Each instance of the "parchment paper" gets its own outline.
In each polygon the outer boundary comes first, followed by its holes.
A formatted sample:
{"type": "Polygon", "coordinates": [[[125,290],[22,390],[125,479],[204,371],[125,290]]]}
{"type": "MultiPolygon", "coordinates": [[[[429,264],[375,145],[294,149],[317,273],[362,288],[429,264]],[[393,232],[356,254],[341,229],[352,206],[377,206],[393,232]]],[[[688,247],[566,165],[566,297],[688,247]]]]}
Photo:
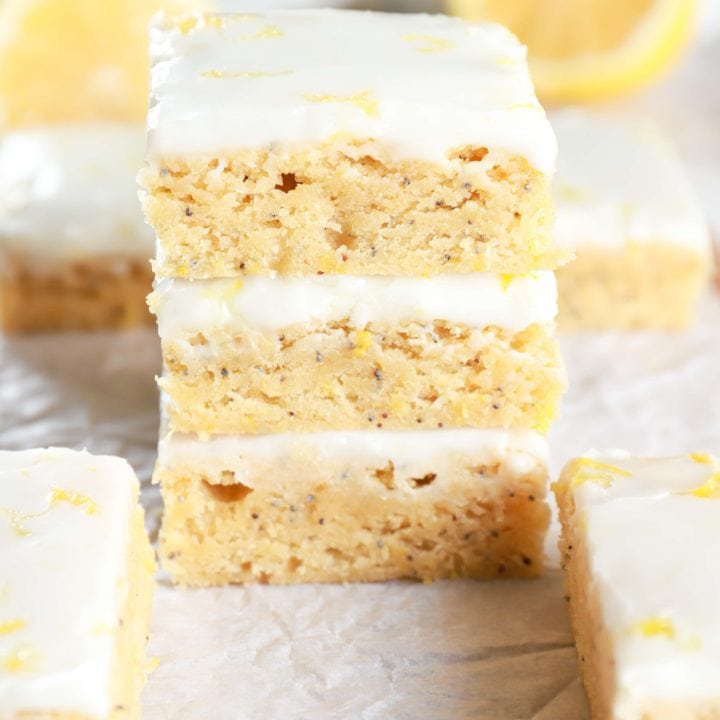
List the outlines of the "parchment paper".
{"type": "MultiPolygon", "coordinates": [[[[144,691],[145,720],[261,720],[279,718],[325,718],[475,720],[587,720],[587,709],[577,674],[559,570],[553,569],[542,580],[487,583],[445,582],[427,586],[411,583],[360,586],[244,587],[191,591],[174,589],[161,576],[156,599],[150,652],[160,660],[144,691]]],[[[561,417],[551,434],[554,474],[568,457],[590,448],[620,447],[644,454],[670,454],[695,449],[720,449],[720,297],[707,295],[697,327],[683,334],[656,333],[581,335],[562,338],[571,384],[561,417]]],[[[0,341],[0,447],[7,449],[61,445],[126,456],[141,476],[150,529],[156,530],[159,511],[157,490],[147,486],[154,460],[158,420],[158,400],[153,378],[159,367],[159,345],[153,330],[114,334],[68,334],[0,341]]],[[[698,73],[720,66],[720,48],[705,49],[679,69],[666,86],[639,99],[634,105],[652,112],[674,131],[691,162],[693,174],[716,222],[720,195],[720,141],[717,134],[720,94],[708,95],[698,73]]],[[[547,544],[552,566],[556,563],[555,528],[547,544]]]]}

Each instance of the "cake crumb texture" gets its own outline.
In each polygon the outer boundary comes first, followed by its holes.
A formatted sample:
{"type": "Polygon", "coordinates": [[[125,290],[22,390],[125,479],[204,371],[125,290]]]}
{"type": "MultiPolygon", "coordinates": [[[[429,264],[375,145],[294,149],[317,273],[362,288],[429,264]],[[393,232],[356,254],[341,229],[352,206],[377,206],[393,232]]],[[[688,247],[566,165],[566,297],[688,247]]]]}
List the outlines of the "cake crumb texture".
{"type": "Polygon", "coordinates": [[[158,466],[155,480],[160,482],[166,506],[159,547],[164,565],[180,585],[219,585],[229,583],[271,583],[379,581],[406,577],[426,581],[448,578],[532,577],[543,572],[543,538],[550,518],[545,499],[544,469],[522,474],[474,463],[472,457],[454,458],[449,472],[442,474],[429,465],[426,474],[411,479],[395,472],[392,463],[368,466],[360,460],[349,465],[310,459],[273,466],[272,482],[262,482],[261,470],[244,484],[236,479],[231,465],[215,473],[199,473],[192,467],[171,469],[158,466]]]}
{"type": "Polygon", "coordinates": [[[197,335],[186,340],[163,341],[165,373],[158,383],[169,400],[166,408],[171,430],[204,434],[245,432],[250,433],[344,429],[429,429],[439,427],[484,427],[529,428],[547,433],[565,387],[564,372],[552,328],[537,324],[517,333],[490,326],[477,331],[457,323],[371,323],[360,331],[341,323],[293,326],[276,332],[249,331],[236,335],[197,335]]]}
{"type": "Polygon", "coordinates": [[[147,192],[143,203],[148,221],[158,232],[161,254],[154,267],[158,277],[209,278],[242,275],[341,273],[360,275],[431,275],[439,273],[484,271],[519,272],[553,268],[571,256],[555,247],[552,234],[553,215],[548,177],[531,168],[525,159],[471,147],[456,150],[448,166],[421,160],[394,160],[368,140],[338,140],[296,148],[249,149],[220,156],[156,158],[139,176],[147,192]]]}

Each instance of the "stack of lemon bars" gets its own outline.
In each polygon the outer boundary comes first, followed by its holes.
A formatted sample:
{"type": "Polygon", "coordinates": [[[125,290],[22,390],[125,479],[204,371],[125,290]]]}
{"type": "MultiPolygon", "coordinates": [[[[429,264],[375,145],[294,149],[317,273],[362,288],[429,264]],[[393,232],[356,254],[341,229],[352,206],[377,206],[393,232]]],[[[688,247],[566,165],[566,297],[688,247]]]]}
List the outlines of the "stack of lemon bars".
{"type": "Polygon", "coordinates": [[[546,527],[547,433],[566,381],[555,337],[556,291],[554,270],[563,259],[554,242],[551,179],[556,153],[555,139],[528,77],[524,48],[501,26],[468,23],[446,17],[321,10],[248,14],[206,14],[156,19],[152,38],[153,78],[146,167],[141,174],[145,213],[157,232],[156,284],[150,300],[162,340],[164,420],[156,474],[165,502],[160,555],[177,582],[190,585],[250,582],[370,581],[397,578],[531,576],[541,572],[546,527]]]}

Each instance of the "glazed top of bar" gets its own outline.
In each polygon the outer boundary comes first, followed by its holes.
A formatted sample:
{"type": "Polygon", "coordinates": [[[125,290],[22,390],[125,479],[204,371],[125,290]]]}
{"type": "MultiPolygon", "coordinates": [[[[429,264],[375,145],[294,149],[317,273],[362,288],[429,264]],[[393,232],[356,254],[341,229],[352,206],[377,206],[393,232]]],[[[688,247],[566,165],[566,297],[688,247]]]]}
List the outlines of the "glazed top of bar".
{"type": "Polygon", "coordinates": [[[18,452],[0,452],[0,705],[7,718],[30,711],[49,711],[83,717],[109,717],[111,709],[111,687],[116,630],[124,594],[130,514],[137,489],[135,475],[124,460],[63,449],[51,448],[18,452]]]}
{"type": "Polygon", "coordinates": [[[133,124],[90,123],[36,127],[7,134],[0,141],[0,251],[27,257],[40,264],[63,260],[74,261],[108,255],[149,259],[154,251],[154,233],[144,222],[137,195],[136,175],[143,158],[144,140],[142,125],[133,124]]]}
{"type": "Polygon", "coordinates": [[[345,136],[378,142],[397,157],[447,162],[450,150],[469,147],[503,151],[525,158],[541,173],[553,170],[556,150],[553,132],[535,95],[525,59],[525,49],[503,26],[473,23],[441,15],[393,14],[340,10],[272,11],[261,14],[198,14],[173,20],[161,15],[155,19],[151,43],[153,67],[149,122],[149,149],[151,156],[221,153],[282,143],[314,143],[345,136]]]}
{"type": "Polygon", "coordinates": [[[578,459],[567,476],[574,490],[577,522],[584,523],[591,577],[603,605],[604,622],[613,640],[619,691],[617,717],[639,717],[640,698],[695,699],[717,695],[717,679],[720,675],[720,616],[717,611],[720,583],[720,459],[699,452],[688,456],[656,459],[641,459],[612,455],[578,459]]]}
{"type": "Polygon", "coordinates": [[[556,233],[558,243],[564,247],[593,245],[605,248],[622,248],[631,243],[661,242],[685,246],[703,253],[710,253],[708,223],[679,156],[671,142],[656,125],[646,120],[624,118],[572,109],[550,114],[560,147],[554,187],[557,214],[556,233]]]}

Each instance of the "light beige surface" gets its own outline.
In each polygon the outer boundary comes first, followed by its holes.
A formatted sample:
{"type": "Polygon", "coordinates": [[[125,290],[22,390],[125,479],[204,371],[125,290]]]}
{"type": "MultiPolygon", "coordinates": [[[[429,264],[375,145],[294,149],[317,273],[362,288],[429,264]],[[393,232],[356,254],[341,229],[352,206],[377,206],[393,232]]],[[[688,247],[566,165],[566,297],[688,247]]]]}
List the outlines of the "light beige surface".
{"type": "MultiPolygon", "coordinates": [[[[235,587],[180,592],[162,580],[157,591],[150,654],[159,657],[160,667],[151,675],[144,696],[144,720],[205,720],[212,705],[217,720],[234,720],[240,712],[250,720],[283,715],[289,707],[308,716],[442,720],[587,720],[559,571],[552,571],[545,579],[499,583],[443,582],[428,586],[400,582],[377,586],[235,587]],[[177,641],[189,632],[194,642],[177,641]]],[[[720,297],[702,303],[700,324],[688,332],[668,338],[664,333],[609,334],[562,339],[571,383],[560,420],[550,433],[554,472],[569,458],[593,447],[624,447],[638,454],[658,454],[720,447],[720,404],[707,402],[708,388],[720,385],[720,297]]],[[[122,334],[68,335],[16,339],[0,345],[0,445],[15,449],[45,443],[87,446],[91,451],[125,455],[146,482],[154,461],[158,415],[152,374],[159,368],[159,347],[153,330],[122,334]]],[[[154,528],[158,518],[157,488],[144,487],[144,499],[154,528]]],[[[553,531],[547,547],[553,552],[558,538],[553,531]]]]}

